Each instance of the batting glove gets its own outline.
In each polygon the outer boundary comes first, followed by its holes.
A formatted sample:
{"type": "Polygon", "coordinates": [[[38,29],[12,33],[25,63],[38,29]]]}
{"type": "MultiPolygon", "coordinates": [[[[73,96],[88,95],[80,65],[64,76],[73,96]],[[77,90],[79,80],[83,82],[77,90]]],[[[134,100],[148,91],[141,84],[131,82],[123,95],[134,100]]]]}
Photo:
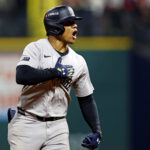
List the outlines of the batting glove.
{"type": "Polygon", "coordinates": [[[91,149],[96,149],[100,143],[101,137],[101,135],[99,131],[96,132],[91,134],[85,137],[81,145],[84,147],[91,149]]]}
{"type": "Polygon", "coordinates": [[[62,60],[62,59],[63,58],[59,57],[55,66],[55,68],[57,71],[59,77],[64,78],[71,78],[74,72],[74,70],[73,66],[69,65],[63,65],[61,64],[62,60]]]}

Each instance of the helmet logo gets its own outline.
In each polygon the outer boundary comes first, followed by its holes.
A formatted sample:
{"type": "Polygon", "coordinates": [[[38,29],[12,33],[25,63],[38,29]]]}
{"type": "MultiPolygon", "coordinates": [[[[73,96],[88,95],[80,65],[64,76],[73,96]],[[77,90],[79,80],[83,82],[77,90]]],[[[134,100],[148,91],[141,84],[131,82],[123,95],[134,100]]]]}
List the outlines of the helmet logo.
{"type": "Polygon", "coordinates": [[[52,12],[47,14],[49,18],[49,16],[59,15],[59,12],[52,12]]]}

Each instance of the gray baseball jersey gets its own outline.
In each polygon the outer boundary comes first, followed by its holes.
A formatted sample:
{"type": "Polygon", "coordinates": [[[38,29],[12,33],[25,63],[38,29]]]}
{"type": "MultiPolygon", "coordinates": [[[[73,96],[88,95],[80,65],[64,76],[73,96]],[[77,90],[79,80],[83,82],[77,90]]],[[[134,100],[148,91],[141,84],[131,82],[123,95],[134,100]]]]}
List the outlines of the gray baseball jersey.
{"type": "Polygon", "coordinates": [[[69,47],[68,49],[68,53],[65,55],[61,56],[51,45],[48,40],[49,39],[42,39],[35,42],[33,42],[27,45],[24,50],[20,60],[17,66],[22,65],[28,65],[35,68],[42,69],[50,68],[54,68],[57,61],[59,57],[62,57],[62,64],[65,65],[72,65],[74,69],[74,73],[72,78],[64,79],[60,79],[56,78],[45,82],[34,85],[25,85],[22,89],[21,96],[20,94],[18,106],[23,108],[27,111],[37,115],[39,116],[48,117],[66,116],[67,112],[68,105],[70,102],[70,91],[72,87],[74,88],[76,95],[76,96],[81,97],[87,96],[93,93],[94,88],[91,82],[87,65],[84,59],[81,55],[78,54],[69,47]]]}

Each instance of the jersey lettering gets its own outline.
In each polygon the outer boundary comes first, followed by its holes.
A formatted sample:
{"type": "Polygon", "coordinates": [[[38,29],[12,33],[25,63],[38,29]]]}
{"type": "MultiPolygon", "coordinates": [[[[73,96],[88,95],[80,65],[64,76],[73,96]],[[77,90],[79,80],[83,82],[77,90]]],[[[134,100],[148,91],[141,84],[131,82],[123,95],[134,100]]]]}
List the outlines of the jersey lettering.
{"type": "Polygon", "coordinates": [[[60,79],[60,82],[67,91],[69,91],[69,89],[72,83],[72,79],[70,78],[63,78],[65,79],[60,79]]]}

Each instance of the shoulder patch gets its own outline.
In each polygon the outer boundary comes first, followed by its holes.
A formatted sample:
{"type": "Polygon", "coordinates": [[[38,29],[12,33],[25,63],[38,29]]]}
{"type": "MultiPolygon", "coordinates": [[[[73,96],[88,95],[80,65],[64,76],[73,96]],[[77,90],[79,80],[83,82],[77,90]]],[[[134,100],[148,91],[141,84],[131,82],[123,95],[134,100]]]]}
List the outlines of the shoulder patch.
{"type": "Polygon", "coordinates": [[[30,57],[24,56],[22,59],[22,61],[29,61],[30,59],[30,57]]]}

